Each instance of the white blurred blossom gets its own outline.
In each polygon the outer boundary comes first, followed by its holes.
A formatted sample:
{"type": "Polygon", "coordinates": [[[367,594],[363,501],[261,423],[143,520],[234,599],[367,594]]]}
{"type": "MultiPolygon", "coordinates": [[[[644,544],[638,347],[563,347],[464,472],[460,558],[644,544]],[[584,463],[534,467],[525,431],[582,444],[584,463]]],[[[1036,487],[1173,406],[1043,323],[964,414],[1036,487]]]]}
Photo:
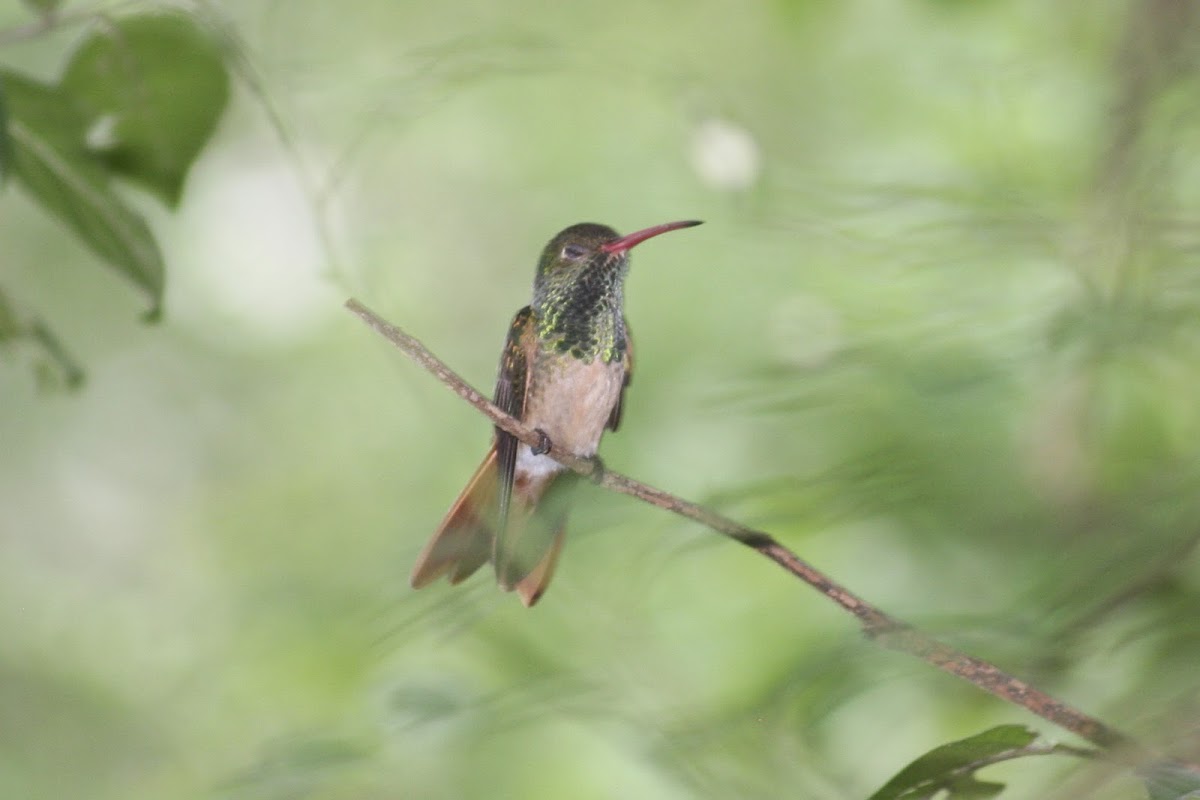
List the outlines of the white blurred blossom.
{"type": "Polygon", "coordinates": [[[758,179],[761,171],[761,154],[758,144],[750,132],[735,123],[720,118],[708,118],[697,125],[691,136],[691,164],[701,179],[713,188],[730,191],[748,190],[758,179]]]}
{"type": "Polygon", "coordinates": [[[194,174],[180,235],[171,248],[179,254],[168,285],[168,306],[175,317],[196,327],[199,333],[239,348],[259,342],[280,344],[310,335],[314,327],[339,310],[341,292],[325,273],[326,265],[309,202],[299,184],[294,167],[276,157],[242,154],[221,160],[214,158],[207,169],[194,174]]]}

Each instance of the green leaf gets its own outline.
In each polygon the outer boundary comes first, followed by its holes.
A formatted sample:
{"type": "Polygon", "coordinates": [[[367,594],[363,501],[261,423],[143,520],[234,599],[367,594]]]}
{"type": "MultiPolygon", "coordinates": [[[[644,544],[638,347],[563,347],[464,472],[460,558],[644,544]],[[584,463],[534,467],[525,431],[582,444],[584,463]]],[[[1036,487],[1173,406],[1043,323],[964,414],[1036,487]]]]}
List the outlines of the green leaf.
{"type": "Polygon", "coordinates": [[[63,384],[70,389],[75,389],[81,386],[86,378],[82,368],[50,328],[36,318],[28,325],[27,334],[32,341],[39,345],[46,358],[37,364],[40,387],[46,389],[63,384]]]}
{"type": "Polygon", "coordinates": [[[146,223],[110,189],[108,172],[84,146],[84,121],[73,101],[59,90],[10,71],[0,69],[0,86],[7,95],[12,172],[39,203],[73,230],[94,252],[147,292],[152,300],[151,319],[159,312],[164,280],[162,255],[146,223]]]}
{"type": "Polygon", "coordinates": [[[0,289],[0,346],[16,340],[27,340],[38,348],[41,357],[34,362],[34,368],[38,383],[44,389],[64,385],[69,388],[76,388],[82,384],[85,378],[83,370],[54,333],[39,318],[27,319],[4,292],[0,289]]]}
{"type": "Polygon", "coordinates": [[[19,336],[23,330],[20,319],[15,309],[3,291],[0,291],[0,343],[19,336]]]}
{"type": "Polygon", "coordinates": [[[347,771],[362,763],[370,754],[368,749],[347,740],[324,736],[303,737],[298,736],[268,744],[256,764],[240,771],[218,788],[218,796],[234,798],[293,798],[328,795],[328,787],[345,780],[347,771]]]}
{"type": "Polygon", "coordinates": [[[190,17],[179,13],[128,16],[96,30],[80,44],[69,61],[62,80],[62,88],[73,96],[84,113],[89,145],[114,172],[147,188],[172,207],[177,206],[188,169],[212,134],[228,100],[229,80],[220,48],[190,17]]]}
{"type": "Polygon", "coordinates": [[[1138,771],[1146,787],[1149,800],[1200,800],[1200,775],[1192,768],[1172,762],[1159,762],[1138,771]]]}
{"type": "Polygon", "coordinates": [[[42,15],[47,16],[55,12],[61,4],[62,0],[24,0],[24,4],[33,11],[42,15]]]}
{"type": "Polygon", "coordinates": [[[869,800],[918,800],[931,797],[939,791],[947,791],[949,797],[958,800],[971,800],[994,797],[1003,790],[1005,785],[978,781],[973,774],[976,770],[994,763],[1000,755],[1026,747],[1036,740],[1037,733],[1021,725],[1006,725],[993,728],[971,737],[942,745],[923,755],[908,765],[872,796],[869,800]]]}
{"type": "Polygon", "coordinates": [[[7,108],[3,83],[0,81],[0,183],[4,182],[8,175],[11,158],[11,145],[8,130],[9,126],[7,108]]]}

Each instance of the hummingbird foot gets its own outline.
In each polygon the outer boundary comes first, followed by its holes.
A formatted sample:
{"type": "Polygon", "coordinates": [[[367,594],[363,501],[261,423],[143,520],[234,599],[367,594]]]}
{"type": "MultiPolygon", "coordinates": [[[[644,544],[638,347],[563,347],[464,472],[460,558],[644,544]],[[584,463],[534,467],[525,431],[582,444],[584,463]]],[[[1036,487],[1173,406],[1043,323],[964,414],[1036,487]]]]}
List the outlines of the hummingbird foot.
{"type": "Polygon", "coordinates": [[[539,435],[539,443],[535,446],[531,447],[531,451],[532,455],[537,456],[543,455],[549,452],[552,448],[552,442],[549,436],[540,427],[533,430],[539,435]]]}
{"type": "Polygon", "coordinates": [[[591,470],[587,475],[587,479],[598,484],[603,481],[605,475],[606,469],[604,462],[598,455],[592,455],[586,459],[591,465],[591,470]]]}

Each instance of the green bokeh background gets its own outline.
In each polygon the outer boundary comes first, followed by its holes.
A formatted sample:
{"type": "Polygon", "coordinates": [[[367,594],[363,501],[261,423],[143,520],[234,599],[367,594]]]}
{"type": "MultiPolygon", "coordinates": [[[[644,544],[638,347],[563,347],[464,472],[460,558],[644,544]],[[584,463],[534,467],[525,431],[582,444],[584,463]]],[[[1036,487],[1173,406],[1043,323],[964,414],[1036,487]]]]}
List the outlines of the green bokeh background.
{"type": "MultiPolygon", "coordinates": [[[[626,291],[639,364],[622,429],[601,448],[607,465],[766,529],[867,598],[1174,754],[1200,758],[1200,572],[1192,549],[1200,533],[1200,272],[1197,16],[1185,2],[884,2],[439,2],[233,0],[203,8],[225,18],[242,74],[233,109],[193,172],[177,215],[137,195],[168,255],[166,314],[159,326],[138,323],[145,302],[11,187],[0,199],[0,279],[54,328],[89,371],[81,393],[48,391],[31,377],[32,352],[12,346],[0,366],[0,797],[463,798],[863,798],[926,749],[1002,722],[1030,722],[1054,739],[1070,736],[919,663],[863,642],[850,619],[763,559],[696,526],[624,498],[584,492],[555,585],[531,612],[481,576],[460,587],[406,588],[410,563],[486,449],[488,424],[340,307],[352,294],[403,326],[487,392],[510,315],[527,301],[536,253],[558,228],[586,219],[628,230],[683,217],[708,223],[637,249],[626,291]]],[[[995,767],[1015,798],[1138,798],[1134,780],[1058,758],[995,767]]],[[[4,64],[53,77],[78,27],[0,47],[4,64]]],[[[0,13],[5,28],[29,21],[16,6],[0,13]]]]}

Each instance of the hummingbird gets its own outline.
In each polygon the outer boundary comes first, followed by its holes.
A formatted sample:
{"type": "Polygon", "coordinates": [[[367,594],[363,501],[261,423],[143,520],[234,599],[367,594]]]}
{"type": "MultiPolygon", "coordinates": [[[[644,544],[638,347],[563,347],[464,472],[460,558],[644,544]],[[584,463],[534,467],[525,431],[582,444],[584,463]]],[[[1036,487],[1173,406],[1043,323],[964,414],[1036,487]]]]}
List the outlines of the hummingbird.
{"type": "Polygon", "coordinates": [[[539,601],[552,578],[563,543],[569,496],[578,476],[545,454],[555,445],[581,458],[594,458],[604,430],[616,430],[621,422],[625,391],[631,380],[633,354],[622,294],[632,247],[660,234],[702,224],[698,221],[678,221],[647,228],[622,236],[606,225],[580,222],[561,231],[547,243],[536,266],[532,302],[513,317],[500,361],[493,403],[540,434],[539,446],[531,447],[496,427],[488,453],[417,559],[410,582],[418,590],[445,574],[452,585],[463,581],[490,560],[501,588],[516,591],[526,608],[539,601]]]}

